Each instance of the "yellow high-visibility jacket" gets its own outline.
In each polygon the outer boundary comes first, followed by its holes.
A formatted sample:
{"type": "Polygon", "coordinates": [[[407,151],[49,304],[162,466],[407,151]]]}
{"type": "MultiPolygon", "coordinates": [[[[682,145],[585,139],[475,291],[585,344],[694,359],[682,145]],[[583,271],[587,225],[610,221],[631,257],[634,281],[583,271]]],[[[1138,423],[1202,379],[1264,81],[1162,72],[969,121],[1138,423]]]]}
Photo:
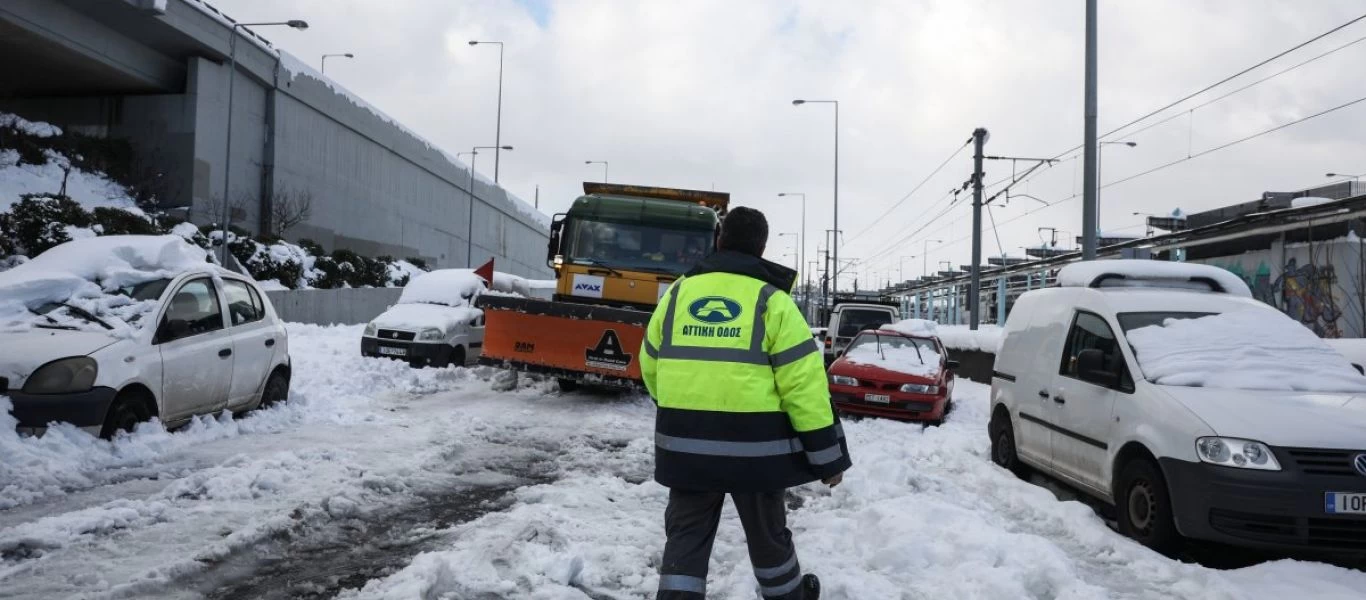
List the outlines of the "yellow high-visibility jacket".
{"type": "Polygon", "coordinates": [[[721,251],[710,256],[668,289],[652,316],[640,356],[643,380],[657,404],[655,480],[666,486],[691,491],[745,492],[778,490],[830,477],[852,466],[842,431],[833,410],[822,356],[806,322],[790,294],[797,272],[760,258],[737,252],[721,251]]]}

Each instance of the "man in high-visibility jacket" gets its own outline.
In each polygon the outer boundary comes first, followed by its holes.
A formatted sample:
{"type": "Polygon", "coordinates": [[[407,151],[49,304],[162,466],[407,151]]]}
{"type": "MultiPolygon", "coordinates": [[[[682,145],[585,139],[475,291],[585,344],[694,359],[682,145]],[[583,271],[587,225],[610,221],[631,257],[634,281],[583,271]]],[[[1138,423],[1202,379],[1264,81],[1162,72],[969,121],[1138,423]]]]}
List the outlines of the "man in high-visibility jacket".
{"type": "Polygon", "coordinates": [[[803,575],[786,523],[784,489],[818,480],[834,487],[851,464],[841,429],[832,409],[823,360],[805,319],[790,296],[797,272],[762,259],[769,228],[761,212],[741,207],[731,211],[723,221],[717,249],[667,290],[651,319],[640,356],[643,380],[657,404],[655,480],[671,490],[665,517],[667,538],[660,571],[658,600],[696,600],[704,597],[708,564],[726,493],[730,494],[745,532],[752,566],[764,599],[811,600],[819,597],[819,582],[814,575],[803,575]]]}

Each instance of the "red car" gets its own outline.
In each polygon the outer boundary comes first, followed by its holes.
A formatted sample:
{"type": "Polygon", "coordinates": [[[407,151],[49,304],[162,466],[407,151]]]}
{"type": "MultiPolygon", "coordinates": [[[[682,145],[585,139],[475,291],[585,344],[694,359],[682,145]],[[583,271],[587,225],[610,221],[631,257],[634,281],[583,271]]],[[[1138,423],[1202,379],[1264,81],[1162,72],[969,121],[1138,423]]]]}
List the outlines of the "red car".
{"type": "Polygon", "coordinates": [[[881,330],[861,332],[836,359],[828,370],[831,396],[837,409],[849,413],[939,424],[949,410],[954,382],[953,370],[959,365],[954,361],[948,360],[946,351],[937,337],[912,335],[895,331],[881,330]]]}

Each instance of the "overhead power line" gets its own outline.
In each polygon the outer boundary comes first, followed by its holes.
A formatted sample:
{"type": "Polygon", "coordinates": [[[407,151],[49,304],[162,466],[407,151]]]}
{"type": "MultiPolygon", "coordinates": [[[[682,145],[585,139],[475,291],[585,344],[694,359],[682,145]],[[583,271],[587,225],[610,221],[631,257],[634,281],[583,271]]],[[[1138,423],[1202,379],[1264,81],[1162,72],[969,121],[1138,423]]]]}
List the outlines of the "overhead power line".
{"type": "Polygon", "coordinates": [[[880,215],[876,218],[865,228],[852,236],[852,238],[857,238],[875,227],[886,217],[903,204],[933,178],[973,141],[970,137],[964,144],[956,148],[951,154],[923,179],[909,192],[880,215]]]}

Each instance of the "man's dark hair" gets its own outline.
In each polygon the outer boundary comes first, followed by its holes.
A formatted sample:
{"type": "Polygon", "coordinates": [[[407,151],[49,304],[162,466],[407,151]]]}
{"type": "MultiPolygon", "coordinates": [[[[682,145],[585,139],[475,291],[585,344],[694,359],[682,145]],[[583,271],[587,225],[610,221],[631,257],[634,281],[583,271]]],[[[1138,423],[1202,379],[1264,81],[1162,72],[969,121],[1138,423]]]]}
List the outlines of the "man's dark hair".
{"type": "Polygon", "coordinates": [[[743,207],[736,207],[729,212],[722,222],[719,244],[719,249],[745,253],[761,258],[766,248],[768,236],[768,225],[765,217],[762,212],[751,208],[743,207]]]}

